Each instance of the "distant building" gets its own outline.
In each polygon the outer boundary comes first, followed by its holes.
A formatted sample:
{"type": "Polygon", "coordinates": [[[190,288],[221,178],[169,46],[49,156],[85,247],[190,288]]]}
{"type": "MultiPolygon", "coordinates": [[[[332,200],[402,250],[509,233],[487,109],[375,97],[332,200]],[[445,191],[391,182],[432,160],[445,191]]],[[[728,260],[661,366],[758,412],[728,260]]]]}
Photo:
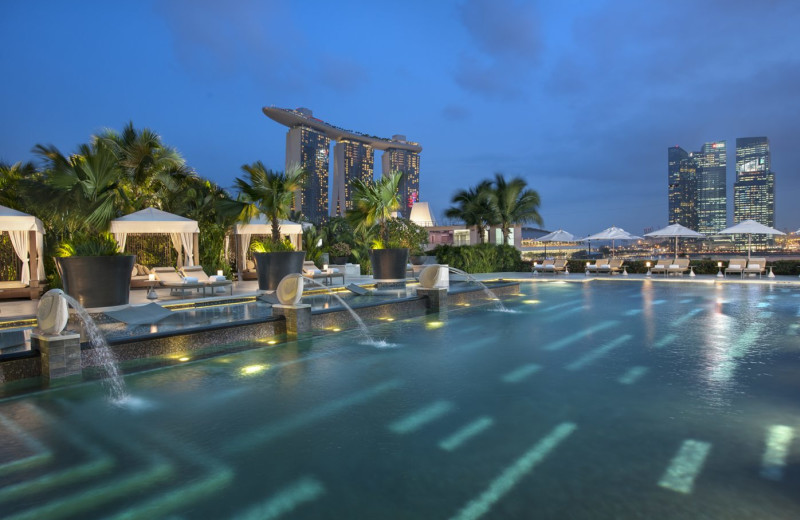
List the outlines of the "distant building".
{"type": "MultiPolygon", "coordinates": [[[[401,204],[399,212],[403,218],[409,218],[412,206],[420,199],[419,184],[420,160],[419,153],[403,148],[394,148],[390,146],[384,152],[382,159],[382,174],[385,176],[393,172],[402,172],[402,176],[398,188],[398,198],[401,204]]],[[[394,135],[391,142],[406,143],[405,135],[394,135]]]]}
{"type": "Polygon", "coordinates": [[[679,224],[691,229],[696,230],[698,226],[697,195],[697,172],[698,166],[694,156],[678,146],[668,148],[668,218],[669,224],[679,224]]]}
{"type": "Polygon", "coordinates": [[[313,116],[312,111],[306,108],[285,109],[272,106],[262,108],[264,114],[275,121],[288,127],[286,153],[287,170],[295,162],[309,171],[304,189],[296,196],[295,209],[300,210],[312,222],[323,223],[329,215],[342,215],[350,206],[350,195],[351,183],[354,177],[374,181],[374,149],[383,150],[382,169],[384,175],[393,171],[404,172],[398,191],[402,206],[400,215],[409,218],[412,203],[419,200],[419,155],[423,148],[418,143],[409,141],[402,135],[395,135],[390,140],[340,128],[313,116]],[[334,149],[334,173],[332,202],[329,206],[328,178],[329,172],[329,152],[331,140],[338,142],[334,149]]]}
{"type": "MultiPolygon", "coordinates": [[[[734,224],[750,218],[766,226],[775,227],[775,181],[774,174],[771,170],[771,155],[768,137],[736,138],[736,180],[734,184],[734,224]]],[[[753,235],[753,241],[763,243],[771,240],[770,237],[753,235]]]]}
{"type": "Polygon", "coordinates": [[[698,165],[697,175],[697,211],[698,227],[693,229],[707,235],[713,235],[727,227],[727,205],[726,192],[727,150],[725,140],[705,143],[701,153],[694,154],[698,165]]]}
{"type": "Polygon", "coordinates": [[[294,209],[300,211],[310,221],[316,224],[322,224],[328,217],[328,178],[330,139],[323,134],[305,126],[295,126],[287,132],[286,155],[286,170],[296,164],[306,169],[307,173],[304,183],[304,187],[298,191],[295,198],[294,209]]]}
{"type": "Polygon", "coordinates": [[[370,145],[356,140],[342,139],[334,145],[334,159],[333,194],[331,199],[330,216],[344,216],[347,210],[352,209],[351,188],[351,183],[357,179],[367,182],[374,181],[374,148],[370,145]]]}

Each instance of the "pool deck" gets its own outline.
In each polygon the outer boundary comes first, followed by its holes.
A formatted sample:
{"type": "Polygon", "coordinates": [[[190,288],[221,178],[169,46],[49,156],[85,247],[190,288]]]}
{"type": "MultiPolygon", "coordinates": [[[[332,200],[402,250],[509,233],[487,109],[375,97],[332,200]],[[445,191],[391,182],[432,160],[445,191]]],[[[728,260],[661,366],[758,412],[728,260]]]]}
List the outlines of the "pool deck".
{"type": "MultiPolygon", "coordinates": [[[[715,275],[675,276],[632,274],[626,276],[620,275],[586,275],[582,273],[571,273],[566,275],[542,274],[533,275],[529,272],[502,272],[498,273],[484,273],[472,275],[478,280],[482,281],[503,279],[508,281],[541,283],[558,282],[577,283],[598,282],[640,282],[648,281],[659,283],[733,284],[756,284],[800,286],[800,277],[786,276],[741,278],[737,276],[719,277],[715,275]]],[[[156,289],[159,298],[155,300],[147,300],[147,289],[132,290],[130,294],[130,305],[135,306],[153,302],[161,304],[190,303],[196,301],[209,301],[215,298],[220,299],[231,298],[231,294],[227,291],[223,294],[198,298],[171,295],[167,288],[156,289]]],[[[14,319],[35,317],[38,300],[17,299],[15,300],[0,300],[0,323],[14,319]]],[[[256,280],[242,282],[234,281],[232,298],[241,297],[253,297],[259,294],[256,280]]],[[[372,276],[348,276],[346,284],[368,285],[374,283],[372,276]]],[[[328,287],[341,289],[344,285],[338,280],[328,287]]],[[[317,287],[310,287],[306,290],[315,290],[317,287]]],[[[101,312],[105,309],[95,309],[101,312]]]]}

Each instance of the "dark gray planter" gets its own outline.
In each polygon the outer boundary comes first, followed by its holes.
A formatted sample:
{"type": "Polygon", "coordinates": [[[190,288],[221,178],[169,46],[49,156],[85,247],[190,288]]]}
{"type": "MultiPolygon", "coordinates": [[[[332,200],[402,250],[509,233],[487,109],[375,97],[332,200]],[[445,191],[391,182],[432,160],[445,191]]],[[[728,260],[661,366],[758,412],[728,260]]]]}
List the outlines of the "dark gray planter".
{"type": "Polygon", "coordinates": [[[131,275],[136,255],[121,255],[120,256],[68,257],[56,257],[56,264],[61,278],[64,292],[76,300],[85,308],[106,307],[125,305],[129,303],[131,275]]]}
{"type": "Polygon", "coordinates": [[[279,283],[286,275],[294,273],[301,273],[305,256],[305,251],[292,251],[288,252],[253,253],[257,271],[259,290],[276,290],[279,283]]]}
{"type": "Polygon", "coordinates": [[[374,249],[370,251],[371,262],[374,280],[405,280],[409,249],[405,248],[400,249],[374,249]]]}
{"type": "Polygon", "coordinates": [[[346,264],[349,257],[347,256],[342,256],[340,257],[331,257],[331,261],[330,263],[334,265],[344,265],[346,264]]]}

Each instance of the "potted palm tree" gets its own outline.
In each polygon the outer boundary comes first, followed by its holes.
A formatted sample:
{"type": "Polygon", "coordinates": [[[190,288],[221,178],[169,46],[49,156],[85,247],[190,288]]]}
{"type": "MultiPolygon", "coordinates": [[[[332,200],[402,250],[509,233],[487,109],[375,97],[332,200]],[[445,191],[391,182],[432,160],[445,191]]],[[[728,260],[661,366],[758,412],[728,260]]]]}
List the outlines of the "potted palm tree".
{"type": "Polygon", "coordinates": [[[405,276],[408,257],[408,247],[390,247],[396,245],[389,242],[388,229],[387,223],[399,206],[398,193],[398,186],[402,176],[402,172],[394,172],[375,182],[365,182],[361,180],[355,180],[352,184],[352,208],[347,214],[348,219],[356,231],[363,231],[367,228],[377,227],[379,231],[378,236],[378,241],[370,251],[370,257],[374,280],[395,281],[405,280],[405,276]]]}
{"type": "Polygon", "coordinates": [[[125,193],[126,175],[113,150],[102,141],[96,140],[89,144],[81,145],[76,153],[66,157],[54,147],[37,146],[34,151],[45,159],[45,178],[38,188],[40,198],[49,202],[42,209],[43,214],[51,217],[47,220],[63,222],[62,245],[59,249],[56,265],[65,292],[85,307],[103,307],[124,305],[129,302],[130,279],[136,255],[120,255],[116,239],[105,233],[110,223],[129,202],[125,193]]]}
{"type": "Polygon", "coordinates": [[[280,230],[280,220],[288,218],[295,193],[302,187],[306,171],[298,166],[292,167],[285,172],[275,172],[266,168],[262,162],[258,161],[250,165],[245,165],[241,168],[247,175],[247,179],[235,178],[235,184],[240,190],[245,202],[242,214],[243,220],[247,221],[258,214],[264,214],[271,223],[271,244],[262,252],[254,252],[253,255],[256,265],[260,290],[275,290],[284,276],[293,273],[301,273],[306,252],[289,250],[282,245],[280,230]]]}
{"type": "Polygon", "coordinates": [[[56,266],[61,278],[64,292],[75,299],[85,308],[106,307],[125,305],[129,303],[131,277],[136,257],[135,255],[125,255],[119,252],[116,240],[109,233],[96,236],[79,235],[68,241],[62,242],[57,251],[56,266]]]}

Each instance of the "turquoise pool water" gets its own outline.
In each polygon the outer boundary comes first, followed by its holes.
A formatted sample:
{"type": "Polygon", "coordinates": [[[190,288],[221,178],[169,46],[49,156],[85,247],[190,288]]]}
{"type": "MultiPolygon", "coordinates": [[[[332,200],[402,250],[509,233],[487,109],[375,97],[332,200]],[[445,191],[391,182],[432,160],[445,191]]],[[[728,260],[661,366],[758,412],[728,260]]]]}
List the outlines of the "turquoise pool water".
{"type": "Polygon", "coordinates": [[[446,314],[376,326],[371,330],[394,346],[380,349],[360,344],[355,330],[126,376],[130,399],[121,407],[110,405],[99,382],[0,401],[0,514],[7,518],[525,518],[744,518],[797,519],[800,511],[800,289],[730,283],[722,286],[597,281],[589,283],[542,283],[522,286],[523,295],[506,300],[513,313],[489,312],[486,307],[454,307],[446,314]]]}

